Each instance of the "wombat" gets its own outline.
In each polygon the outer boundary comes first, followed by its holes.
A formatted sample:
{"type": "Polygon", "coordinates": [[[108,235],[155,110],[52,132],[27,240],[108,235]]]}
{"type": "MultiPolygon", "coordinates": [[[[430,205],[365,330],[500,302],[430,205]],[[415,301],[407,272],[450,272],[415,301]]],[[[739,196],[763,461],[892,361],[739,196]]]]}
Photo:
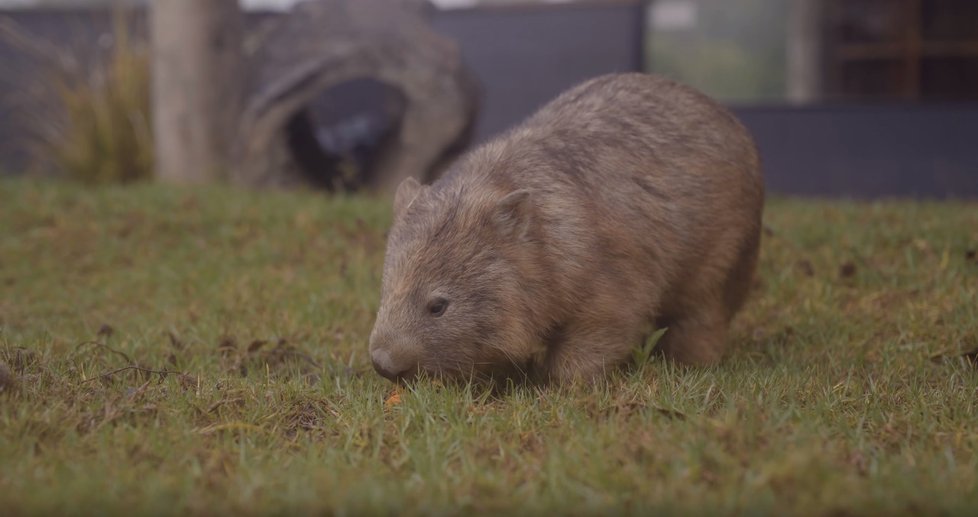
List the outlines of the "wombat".
{"type": "Polygon", "coordinates": [[[405,179],[394,195],[394,221],[388,237],[379,310],[370,339],[370,354],[377,373],[393,380],[408,379],[421,371],[445,377],[520,372],[548,382],[591,378],[627,359],[653,328],[669,327],[658,346],[666,356],[687,364],[708,365],[722,358],[729,323],[746,298],[757,261],[764,193],[759,159],[752,137],[730,112],[696,90],[661,77],[633,73],[597,77],[565,92],[514,129],[461,157],[430,187],[405,179]]]}

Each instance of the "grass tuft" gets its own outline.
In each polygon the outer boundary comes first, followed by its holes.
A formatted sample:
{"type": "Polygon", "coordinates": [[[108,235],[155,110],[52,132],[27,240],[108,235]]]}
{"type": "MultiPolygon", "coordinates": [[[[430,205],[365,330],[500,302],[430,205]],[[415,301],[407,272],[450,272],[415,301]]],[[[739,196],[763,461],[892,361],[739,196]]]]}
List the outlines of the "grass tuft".
{"type": "Polygon", "coordinates": [[[108,51],[86,66],[67,49],[49,49],[8,21],[0,25],[0,37],[6,37],[18,48],[33,55],[48,66],[48,80],[36,90],[41,104],[53,106],[53,117],[41,116],[35,113],[26,122],[31,138],[37,165],[41,169],[53,169],[67,177],[87,184],[128,183],[150,179],[154,176],[154,154],[151,124],[149,54],[147,43],[132,36],[131,17],[127,10],[119,8],[114,11],[111,46],[108,51]]]}
{"type": "Polygon", "coordinates": [[[668,326],[667,328],[658,329],[651,333],[645,341],[633,351],[633,361],[636,366],[641,367],[649,362],[658,343],[668,330],[668,326]]]}

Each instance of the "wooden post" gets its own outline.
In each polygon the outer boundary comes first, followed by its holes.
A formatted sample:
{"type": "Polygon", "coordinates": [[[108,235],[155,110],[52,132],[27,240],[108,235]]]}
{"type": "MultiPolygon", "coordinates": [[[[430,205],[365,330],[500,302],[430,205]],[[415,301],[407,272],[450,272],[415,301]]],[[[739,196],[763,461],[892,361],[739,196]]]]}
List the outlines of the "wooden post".
{"type": "Polygon", "coordinates": [[[788,99],[792,102],[803,103],[817,101],[822,92],[822,76],[824,72],[822,60],[822,0],[790,0],[787,33],[787,81],[788,99]]]}
{"type": "Polygon", "coordinates": [[[212,182],[226,177],[242,93],[243,69],[242,47],[243,19],[237,0],[152,0],[151,17],[154,131],[157,177],[166,183],[191,184],[212,182]]]}

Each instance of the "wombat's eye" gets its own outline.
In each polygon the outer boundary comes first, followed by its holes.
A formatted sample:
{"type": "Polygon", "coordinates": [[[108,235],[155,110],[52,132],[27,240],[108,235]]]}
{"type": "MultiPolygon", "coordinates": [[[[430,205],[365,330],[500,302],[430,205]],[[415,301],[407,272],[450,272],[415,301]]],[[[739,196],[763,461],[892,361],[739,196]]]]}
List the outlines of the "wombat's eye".
{"type": "Polygon", "coordinates": [[[428,303],[428,310],[431,315],[435,317],[438,317],[445,313],[449,303],[447,299],[441,298],[437,298],[428,303]]]}

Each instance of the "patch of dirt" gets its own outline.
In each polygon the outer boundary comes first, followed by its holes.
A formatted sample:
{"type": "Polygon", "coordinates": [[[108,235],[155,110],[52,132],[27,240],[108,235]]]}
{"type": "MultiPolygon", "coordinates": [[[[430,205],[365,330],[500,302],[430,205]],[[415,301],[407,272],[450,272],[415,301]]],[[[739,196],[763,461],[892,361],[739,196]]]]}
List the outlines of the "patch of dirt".
{"type": "Polygon", "coordinates": [[[840,266],[839,271],[839,277],[842,279],[850,279],[854,277],[857,271],[856,265],[851,261],[847,261],[840,266]]]}
{"type": "Polygon", "coordinates": [[[813,277],[815,274],[815,270],[813,265],[808,259],[803,259],[796,262],[796,267],[804,276],[809,277],[813,277]]]}
{"type": "Polygon", "coordinates": [[[217,349],[221,356],[227,370],[236,372],[243,377],[247,377],[250,370],[282,372],[291,367],[297,369],[300,374],[313,382],[320,378],[321,366],[312,357],[300,350],[285,339],[278,339],[273,342],[268,340],[257,339],[250,341],[247,346],[240,346],[233,337],[225,336],[219,341],[217,349]]]}
{"type": "Polygon", "coordinates": [[[294,437],[300,432],[306,432],[325,433],[328,427],[328,423],[336,420],[339,416],[338,412],[325,401],[320,399],[310,398],[295,401],[284,415],[284,431],[286,436],[290,438],[294,437]]]}
{"type": "Polygon", "coordinates": [[[16,392],[20,390],[20,378],[5,364],[0,362],[0,394],[16,392]]]}
{"type": "Polygon", "coordinates": [[[96,406],[83,413],[76,426],[76,430],[82,434],[92,433],[106,425],[114,425],[118,422],[125,421],[132,425],[139,425],[139,422],[149,422],[153,421],[160,409],[160,405],[166,396],[166,388],[158,384],[154,384],[152,380],[147,380],[138,386],[128,388],[124,392],[109,398],[101,398],[102,406],[96,406]]]}
{"type": "Polygon", "coordinates": [[[102,324],[97,332],[97,336],[101,338],[106,339],[110,338],[115,332],[114,328],[107,324],[102,324]]]}
{"type": "Polygon", "coordinates": [[[34,351],[21,347],[14,347],[0,350],[0,356],[12,370],[18,374],[23,375],[32,367],[38,364],[39,360],[38,354],[34,351]]]}

